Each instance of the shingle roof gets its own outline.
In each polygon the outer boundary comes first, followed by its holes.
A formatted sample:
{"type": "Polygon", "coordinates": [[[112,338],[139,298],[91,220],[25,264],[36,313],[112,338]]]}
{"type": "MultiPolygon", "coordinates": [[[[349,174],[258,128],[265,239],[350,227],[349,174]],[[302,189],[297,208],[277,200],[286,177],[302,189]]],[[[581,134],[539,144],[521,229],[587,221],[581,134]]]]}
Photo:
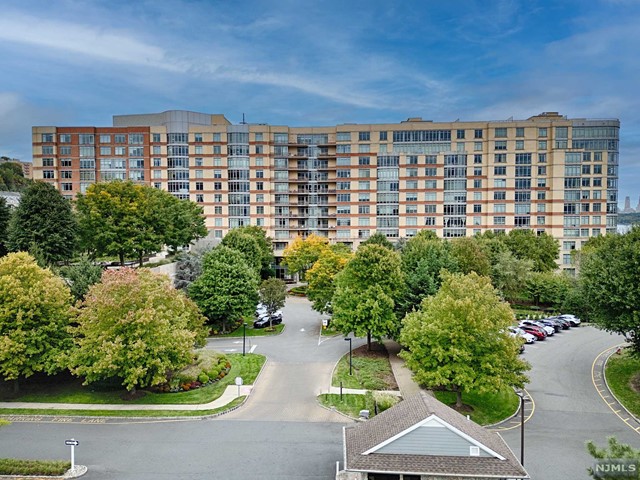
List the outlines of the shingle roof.
{"type": "Polygon", "coordinates": [[[482,427],[425,393],[422,392],[406,399],[393,407],[365,422],[345,429],[345,444],[346,459],[345,470],[352,470],[374,472],[401,472],[419,474],[447,474],[468,475],[492,477],[529,478],[528,474],[520,464],[502,438],[497,434],[482,427]],[[421,455],[388,454],[372,452],[367,455],[361,454],[376,446],[427,418],[433,415],[502,456],[505,460],[493,457],[476,457],[421,455]]]}

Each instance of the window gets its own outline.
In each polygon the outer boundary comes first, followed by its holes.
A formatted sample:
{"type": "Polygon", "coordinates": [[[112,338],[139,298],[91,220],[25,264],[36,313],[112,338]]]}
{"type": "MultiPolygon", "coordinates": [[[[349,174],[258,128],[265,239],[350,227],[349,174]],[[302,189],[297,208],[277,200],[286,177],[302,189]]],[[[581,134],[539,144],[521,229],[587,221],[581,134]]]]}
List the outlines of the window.
{"type": "Polygon", "coordinates": [[[482,211],[482,205],[480,204],[474,204],[473,207],[473,213],[481,213],[482,211]]]}
{"type": "Polygon", "coordinates": [[[498,138],[506,138],[507,136],[507,128],[503,127],[498,127],[500,128],[495,128],[495,137],[498,138]]]}
{"type": "Polygon", "coordinates": [[[358,189],[361,190],[369,190],[370,188],[370,182],[368,181],[359,181],[358,184],[358,189]]]}
{"type": "Polygon", "coordinates": [[[69,134],[60,134],[59,137],[59,143],[71,143],[71,135],[69,134]]]}
{"type": "MultiPolygon", "coordinates": [[[[161,142],[161,134],[157,133],[153,133],[152,136],[152,142],[161,142]]],[[[102,140],[101,141],[102,143],[102,140]]]]}
{"type": "Polygon", "coordinates": [[[506,221],[506,217],[502,216],[495,216],[493,217],[494,221],[494,224],[499,225],[505,225],[506,221]]]}
{"type": "Polygon", "coordinates": [[[200,143],[203,141],[203,137],[202,133],[194,133],[194,141],[200,143]]]}
{"type": "Polygon", "coordinates": [[[361,153],[367,153],[371,151],[370,144],[361,144],[359,145],[358,146],[358,152],[361,153]]]}
{"type": "Polygon", "coordinates": [[[336,187],[337,190],[350,190],[350,182],[337,182],[336,187]]]}
{"type": "Polygon", "coordinates": [[[114,152],[115,155],[120,156],[125,155],[126,153],[126,147],[115,147],[114,152]]]}
{"type": "Polygon", "coordinates": [[[366,131],[368,132],[359,132],[359,141],[370,141],[370,132],[366,131]]]}
{"type": "Polygon", "coordinates": [[[382,141],[387,141],[387,133],[386,131],[382,131],[380,132],[379,133],[379,140],[382,141]]]}
{"type": "Polygon", "coordinates": [[[337,202],[350,202],[351,200],[350,194],[346,193],[348,194],[337,194],[337,202]]]}
{"type": "Polygon", "coordinates": [[[261,182],[256,182],[256,190],[260,191],[264,190],[264,182],[260,181],[261,182]]]}
{"type": "Polygon", "coordinates": [[[144,135],[139,133],[132,133],[134,134],[129,134],[129,143],[130,145],[143,144],[144,135]]]}
{"type": "Polygon", "coordinates": [[[46,179],[53,179],[54,177],[54,171],[52,170],[43,170],[43,178],[46,179]]]}
{"type": "Polygon", "coordinates": [[[494,204],[494,208],[493,209],[494,213],[505,213],[506,211],[506,204],[494,204]]]}
{"type": "Polygon", "coordinates": [[[114,142],[118,144],[122,144],[126,143],[126,135],[122,134],[118,134],[114,135],[114,142]]]}
{"type": "Polygon", "coordinates": [[[59,172],[61,173],[60,178],[65,179],[71,179],[72,177],[72,171],[66,170],[59,172]]]}
{"type": "Polygon", "coordinates": [[[418,181],[416,180],[412,180],[410,181],[406,181],[406,188],[409,190],[414,190],[418,188],[418,181]]]}
{"type": "Polygon", "coordinates": [[[347,153],[351,153],[351,146],[347,144],[345,145],[337,145],[336,148],[336,153],[342,154],[347,153]]]}
{"type": "Polygon", "coordinates": [[[95,138],[93,134],[80,134],[79,137],[79,144],[82,145],[93,145],[95,142],[95,138]]]}
{"type": "Polygon", "coordinates": [[[416,165],[418,162],[418,156],[416,155],[411,155],[407,156],[407,163],[410,165],[416,165]]]}
{"type": "Polygon", "coordinates": [[[474,154],[474,164],[482,164],[482,155],[480,154],[474,154]]]}
{"type": "Polygon", "coordinates": [[[516,140],[515,150],[524,150],[524,140],[516,140]]]}
{"type": "Polygon", "coordinates": [[[506,198],[506,192],[502,191],[498,191],[500,192],[494,192],[494,200],[505,200],[506,198]]]}
{"type": "Polygon", "coordinates": [[[62,191],[70,191],[73,189],[72,184],[73,183],[62,183],[61,186],[62,191]]]}
{"type": "Polygon", "coordinates": [[[464,152],[465,150],[465,143],[463,142],[458,142],[456,145],[456,151],[460,152],[464,152]]]}
{"type": "Polygon", "coordinates": [[[53,162],[54,164],[53,158],[43,158],[42,161],[42,166],[45,167],[53,167],[53,162]]]}
{"type": "Polygon", "coordinates": [[[337,170],[336,174],[337,178],[349,178],[350,176],[350,170],[342,169],[341,170],[337,170]]]}
{"type": "Polygon", "coordinates": [[[547,141],[538,141],[538,149],[541,150],[546,150],[547,148],[547,141]]]}
{"type": "Polygon", "coordinates": [[[195,146],[195,154],[201,154],[199,155],[203,154],[203,147],[201,146],[195,146]]]}
{"type": "Polygon", "coordinates": [[[567,139],[568,137],[568,127],[555,127],[556,137],[556,138],[561,139],[567,139]]]}
{"type": "Polygon", "coordinates": [[[54,153],[54,147],[52,146],[43,146],[42,149],[42,154],[45,155],[53,155],[54,153]]]}
{"type": "Polygon", "coordinates": [[[477,139],[482,139],[483,137],[483,130],[481,129],[475,129],[474,132],[474,138],[477,139]]]}
{"type": "Polygon", "coordinates": [[[480,167],[475,167],[474,170],[474,176],[481,176],[482,174],[482,168],[480,167]]]}
{"type": "Polygon", "coordinates": [[[214,190],[222,190],[222,182],[214,182],[214,190]]]}
{"type": "Polygon", "coordinates": [[[539,127],[538,130],[538,137],[547,137],[547,128],[545,127],[539,127]]]}
{"type": "Polygon", "coordinates": [[[214,145],[213,148],[213,153],[216,154],[221,154],[221,146],[219,145],[214,145]]]}
{"type": "Polygon", "coordinates": [[[506,175],[506,166],[495,166],[494,169],[494,175],[506,175]]]}
{"type": "MultiPolygon", "coordinates": [[[[358,208],[358,214],[369,214],[370,212],[370,206],[368,205],[359,205],[358,208]]],[[[350,207],[340,207],[342,208],[346,208],[346,212],[337,211],[339,212],[337,213],[343,213],[350,214],[350,207]]]]}
{"type": "Polygon", "coordinates": [[[474,151],[482,151],[483,147],[482,149],[483,145],[482,142],[474,142],[474,151]]]}
{"type": "Polygon", "coordinates": [[[494,188],[506,188],[506,179],[494,179],[494,188]]]}
{"type": "Polygon", "coordinates": [[[459,139],[464,139],[465,137],[465,130],[461,129],[458,129],[457,132],[456,138],[459,139]]]}
{"type": "Polygon", "coordinates": [[[336,141],[340,142],[343,141],[351,141],[351,133],[349,132],[337,132],[336,137],[336,141]]]}
{"type": "Polygon", "coordinates": [[[418,175],[418,169],[416,168],[408,168],[407,171],[407,176],[410,177],[417,177],[418,175]]]}
{"type": "Polygon", "coordinates": [[[432,177],[437,175],[437,169],[435,168],[425,168],[425,176],[429,176],[432,177]]]}
{"type": "Polygon", "coordinates": [[[524,137],[525,135],[525,131],[524,127],[516,127],[516,137],[524,137]]]}
{"type": "Polygon", "coordinates": [[[358,164],[362,166],[363,165],[369,165],[370,163],[370,157],[359,157],[358,164]]]}
{"type": "Polygon", "coordinates": [[[202,194],[196,194],[196,202],[199,203],[203,203],[204,201],[204,195],[202,194]]]}
{"type": "Polygon", "coordinates": [[[506,150],[507,148],[507,142],[505,141],[495,141],[495,150],[506,150]]]}
{"type": "Polygon", "coordinates": [[[425,217],[425,226],[434,226],[436,225],[435,218],[430,216],[429,217],[425,217]]]}
{"type": "Polygon", "coordinates": [[[482,188],[482,179],[474,179],[473,182],[473,188],[482,188]]]}
{"type": "Polygon", "coordinates": [[[359,193],[358,197],[358,201],[361,202],[369,202],[370,200],[370,194],[368,193],[359,193]]]}

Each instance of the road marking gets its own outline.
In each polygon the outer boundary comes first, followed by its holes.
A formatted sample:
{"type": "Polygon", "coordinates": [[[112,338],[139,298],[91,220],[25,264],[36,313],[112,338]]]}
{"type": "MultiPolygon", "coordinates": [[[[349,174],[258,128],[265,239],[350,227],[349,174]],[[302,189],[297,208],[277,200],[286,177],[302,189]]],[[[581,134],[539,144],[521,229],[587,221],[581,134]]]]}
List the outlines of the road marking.
{"type": "Polygon", "coordinates": [[[242,343],[242,342],[238,340],[239,341],[235,341],[231,343],[238,344],[242,343]]]}
{"type": "MultiPolygon", "coordinates": [[[[594,360],[591,368],[592,382],[598,394],[608,406],[615,415],[623,421],[626,425],[637,433],[640,433],[640,427],[634,427],[629,421],[632,417],[624,418],[620,413],[625,409],[617,410],[611,405],[621,405],[618,401],[608,402],[606,398],[611,398],[607,389],[603,386],[596,383],[596,378],[599,380],[603,378],[602,371],[596,372],[596,368],[604,370],[605,360],[604,356],[614,349],[618,349],[626,344],[623,343],[606,349],[598,354],[594,360]]],[[[627,415],[628,412],[625,410],[623,415],[627,415]]]]}
{"type": "Polygon", "coordinates": [[[232,348],[230,349],[224,349],[225,352],[234,352],[238,350],[239,349],[232,348]]]}
{"type": "MultiPolygon", "coordinates": [[[[535,411],[536,405],[535,407],[535,402],[531,394],[525,389],[523,389],[526,396],[525,405],[528,400],[531,404],[531,410],[524,420],[524,423],[528,422],[532,418],[535,411]]],[[[516,417],[512,417],[509,422],[514,424],[509,427],[505,427],[491,428],[491,430],[500,431],[506,431],[521,427],[521,420],[517,419],[516,417]]],[[[517,413],[520,415],[520,412],[517,413]]]]}
{"type": "Polygon", "coordinates": [[[258,345],[254,345],[250,348],[249,353],[253,353],[257,346],[258,345]]]}

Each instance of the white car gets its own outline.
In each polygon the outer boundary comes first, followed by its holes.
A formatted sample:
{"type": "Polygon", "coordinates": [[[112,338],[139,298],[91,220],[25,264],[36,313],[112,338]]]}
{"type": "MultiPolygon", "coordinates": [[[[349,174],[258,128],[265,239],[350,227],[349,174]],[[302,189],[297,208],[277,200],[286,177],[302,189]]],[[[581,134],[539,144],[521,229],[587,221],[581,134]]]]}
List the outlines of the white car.
{"type": "Polygon", "coordinates": [[[512,334],[520,337],[524,339],[527,344],[529,344],[533,343],[537,340],[535,336],[526,332],[518,327],[510,327],[509,329],[512,334]]]}
{"type": "Polygon", "coordinates": [[[572,327],[574,327],[579,326],[581,322],[580,318],[576,317],[575,315],[569,314],[563,314],[558,316],[558,318],[560,318],[569,322],[572,327]]]}

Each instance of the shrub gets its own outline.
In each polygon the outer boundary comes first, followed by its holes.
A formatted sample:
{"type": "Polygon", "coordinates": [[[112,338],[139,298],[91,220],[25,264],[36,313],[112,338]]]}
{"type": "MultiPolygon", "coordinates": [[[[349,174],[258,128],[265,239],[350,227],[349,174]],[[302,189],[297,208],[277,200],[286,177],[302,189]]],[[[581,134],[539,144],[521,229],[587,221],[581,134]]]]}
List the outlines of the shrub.
{"type": "Polygon", "coordinates": [[[206,373],[202,372],[198,377],[198,380],[201,384],[205,384],[209,382],[209,377],[206,373]]]}
{"type": "Polygon", "coordinates": [[[380,413],[385,410],[392,407],[400,401],[400,398],[394,395],[383,393],[375,392],[373,396],[376,403],[377,403],[378,413],[380,413]]]}
{"type": "Polygon", "coordinates": [[[62,476],[71,466],[70,462],[64,461],[34,460],[12,459],[0,459],[0,475],[17,475],[22,476],[26,475],[41,476],[45,475],[50,476],[62,476]]]}

